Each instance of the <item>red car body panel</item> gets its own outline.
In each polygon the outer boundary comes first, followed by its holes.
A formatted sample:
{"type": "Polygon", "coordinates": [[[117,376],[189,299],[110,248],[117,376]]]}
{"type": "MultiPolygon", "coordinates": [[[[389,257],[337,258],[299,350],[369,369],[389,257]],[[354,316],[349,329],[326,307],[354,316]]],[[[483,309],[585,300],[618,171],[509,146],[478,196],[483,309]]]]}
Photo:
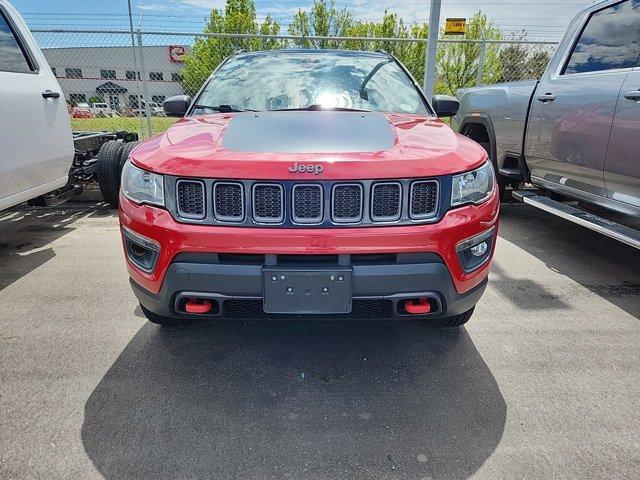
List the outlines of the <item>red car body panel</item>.
{"type": "MultiPolygon", "coordinates": [[[[143,143],[132,152],[131,158],[136,165],[143,169],[159,173],[190,177],[234,179],[277,180],[292,178],[288,168],[295,162],[303,164],[320,164],[325,166],[321,179],[326,180],[407,178],[429,177],[459,173],[479,167],[487,160],[487,154],[478,144],[461,135],[454,132],[441,119],[411,115],[391,114],[386,115],[391,125],[394,138],[394,146],[386,151],[331,154],[324,153],[240,152],[225,149],[220,142],[225,129],[237,114],[220,114],[183,118],[166,132],[143,143]]],[[[299,174],[298,178],[315,178],[314,174],[299,174]]],[[[298,112],[303,116],[309,112],[298,112]]]]}
{"type": "Polygon", "coordinates": [[[161,208],[135,204],[120,194],[120,220],[122,225],[159,243],[160,251],[156,268],[153,273],[145,273],[128,261],[129,272],[134,281],[154,294],[160,290],[165,273],[173,258],[180,252],[308,254],[433,252],[439,255],[447,265],[458,293],[464,293],[482,282],[488,275],[490,262],[469,274],[463,272],[456,254],[455,247],[460,241],[479,234],[498,225],[499,200],[495,188],[490,200],[480,205],[469,205],[451,210],[436,224],[388,227],[338,228],[268,228],[258,229],[254,228],[184,224],[175,221],[167,211],[161,208]]]}
{"type": "MultiPolygon", "coordinates": [[[[223,146],[225,130],[237,115],[254,115],[248,112],[205,115],[181,119],[164,133],[151,138],[134,149],[130,156],[131,162],[140,168],[161,174],[177,177],[248,180],[293,180],[297,182],[330,180],[424,179],[457,174],[480,167],[488,160],[485,150],[474,142],[454,132],[441,119],[404,114],[386,114],[393,139],[391,148],[380,151],[337,153],[315,153],[229,150],[223,146]],[[290,168],[296,163],[315,167],[302,172],[290,168]],[[318,165],[323,173],[316,175],[318,165]]],[[[324,228],[296,226],[269,227],[184,223],[174,218],[168,210],[154,206],[136,204],[120,193],[120,221],[122,226],[157,243],[159,251],[154,269],[149,274],[127,260],[128,270],[134,282],[152,294],[161,292],[167,272],[177,255],[182,253],[317,254],[436,253],[448,268],[456,293],[462,295],[481,285],[487,278],[495,245],[493,240],[488,261],[469,273],[464,272],[455,247],[462,241],[494,229],[494,239],[497,234],[499,203],[496,182],[489,199],[478,205],[467,205],[451,208],[436,222],[385,226],[371,225],[324,228]]],[[[278,112],[261,112],[261,116],[278,112]]]]}

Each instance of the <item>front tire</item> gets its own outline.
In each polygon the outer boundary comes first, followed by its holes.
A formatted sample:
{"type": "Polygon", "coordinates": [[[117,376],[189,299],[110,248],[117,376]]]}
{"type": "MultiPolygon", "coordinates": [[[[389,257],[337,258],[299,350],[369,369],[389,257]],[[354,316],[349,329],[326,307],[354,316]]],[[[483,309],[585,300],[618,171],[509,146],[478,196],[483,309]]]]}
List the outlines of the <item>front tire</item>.
{"type": "Polygon", "coordinates": [[[475,306],[469,310],[461,314],[453,316],[430,320],[430,325],[440,328],[456,328],[461,326],[467,323],[470,319],[474,311],[475,306]]]}
{"type": "Polygon", "coordinates": [[[186,328],[200,326],[206,323],[206,320],[198,320],[183,318],[168,317],[157,314],[148,310],[144,306],[140,305],[142,312],[149,321],[165,328],[174,328],[172,329],[186,328]]]}

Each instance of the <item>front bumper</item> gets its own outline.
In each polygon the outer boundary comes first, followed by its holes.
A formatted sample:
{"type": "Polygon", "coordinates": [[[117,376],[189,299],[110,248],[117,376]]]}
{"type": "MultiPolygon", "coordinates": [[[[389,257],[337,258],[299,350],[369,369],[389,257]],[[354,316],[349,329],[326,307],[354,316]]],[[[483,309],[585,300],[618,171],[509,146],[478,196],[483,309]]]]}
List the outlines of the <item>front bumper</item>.
{"type": "Polygon", "coordinates": [[[471,205],[449,210],[439,222],[432,224],[367,228],[300,229],[272,228],[267,229],[183,224],[178,222],[164,209],[133,203],[120,195],[120,219],[122,227],[150,239],[158,245],[157,257],[152,271],[145,271],[127,261],[133,289],[141,304],[154,313],[166,316],[176,316],[176,298],[185,293],[196,293],[216,299],[225,313],[224,305],[243,300],[260,304],[262,296],[262,270],[265,264],[278,265],[279,259],[294,255],[316,256],[336,255],[336,263],[353,268],[353,286],[354,310],[358,301],[385,301],[398,314],[397,304],[404,298],[423,296],[439,299],[439,309],[431,316],[452,316],[468,310],[478,301],[484,290],[490,266],[489,260],[471,272],[464,272],[455,247],[465,240],[493,229],[490,253],[492,257],[497,231],[499,202],[496,195],[482,205],[471,205]],[[252,263],[219,260],[218,254],[238,254],[263,255],[265,260],[252,263]],[[351,261],[362,254],[395,254],[398,260],[379,263],[351,261]]]}
{"type": "MultiPolygon", "coordinates": [[[[457,315],[471,309],[482,296],[487,283],[486,278],[478,285],[461,295],[455,289],[450,275],[444,263],[435,255],[415,256],[407,255],[405,260],[412,263],[352,265],[353,277],[353,298],[354,310],[357,315],[363,306],[377,305],[385,315],[408,315],[402,308],[403,302],[410,298],[425,297],[433,301],[433,309],[429,316],[436,317],[457,315]]],[[[145,308],[157,314],[170,317],[190,316],[179,309],[180,298],[195,296],[213,301],[218,305],[215,315],[226,315],[235,316],[239,305],[244,305],[243,312],[251,305],[262,306],[263,278],[263,265],[255,264],[215,263],[214,256],[203,255],[177,260],[170,265],[160,291],[155,295],[139,285],[132,279],[131,284],[136,297],[145,308]]]]}

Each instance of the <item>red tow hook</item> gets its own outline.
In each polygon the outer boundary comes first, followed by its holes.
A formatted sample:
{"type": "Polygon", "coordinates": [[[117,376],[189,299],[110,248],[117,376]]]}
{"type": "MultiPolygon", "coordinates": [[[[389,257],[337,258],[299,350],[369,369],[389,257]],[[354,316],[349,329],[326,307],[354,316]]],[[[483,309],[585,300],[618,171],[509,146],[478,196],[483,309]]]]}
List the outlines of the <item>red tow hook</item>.
{"type": "Polygon", "coordinates": [[[404,306],[406,311],[411,314],[425,314],[430,312],[431,308],[430,304],[427,298],[420,298],[418,303],[414,303],[414,300],[407,301],[404,306]]]}
{"type": "Polygon", "coordinates": [[[206,300],[199,300],[195,298],[190,298],[185,305],[186,312],[194,314],[204,314],[210,311],[212,306],[211,302],[206,300]]]}

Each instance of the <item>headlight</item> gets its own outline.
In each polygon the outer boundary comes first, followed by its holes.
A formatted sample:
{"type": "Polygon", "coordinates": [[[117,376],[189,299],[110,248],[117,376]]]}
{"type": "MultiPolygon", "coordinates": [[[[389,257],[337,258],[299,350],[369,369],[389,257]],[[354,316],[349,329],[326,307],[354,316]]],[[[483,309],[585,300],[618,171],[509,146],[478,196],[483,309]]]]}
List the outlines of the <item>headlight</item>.
{"type": "Polygon", "coordinates": [[[493,190],[494,180],[495,175],[491,161],[487,161],[484,165],[477,169],[463,174],[453,176],[451,204],[453,206],[469,203],[481,203],[487,199],[493,190]]]}
{"type": "Polygon", "coordinates": [[[124,195],[133,202],[150,204],[164,206],[164,200],[163,177],[162,175],[146,171],[136,167],[128,159],[123,168],[122,173],[121,184],[124,195]]]}

